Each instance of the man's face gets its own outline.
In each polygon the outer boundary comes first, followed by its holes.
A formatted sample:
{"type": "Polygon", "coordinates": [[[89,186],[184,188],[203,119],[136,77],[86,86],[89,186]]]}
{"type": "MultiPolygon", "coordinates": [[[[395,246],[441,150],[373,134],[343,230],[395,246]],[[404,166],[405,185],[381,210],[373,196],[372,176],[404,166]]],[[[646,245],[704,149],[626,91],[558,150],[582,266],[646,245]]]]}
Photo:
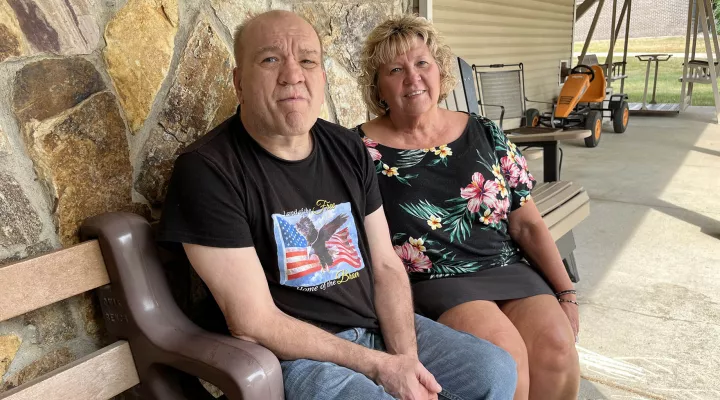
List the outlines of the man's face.
{"type": "Polygon", "coordinates": [[[296,15],[285,12],[261,16],[246,27],[242,37],[242,53],[241,64],[234,72],[234,81],[244,123],[256,129],[260,129],[271,135],[293,136],[306,134],[317,120],[324,100],[325,75],[322,65],[321,45],[313,28],[305,21],[296,15]]]}

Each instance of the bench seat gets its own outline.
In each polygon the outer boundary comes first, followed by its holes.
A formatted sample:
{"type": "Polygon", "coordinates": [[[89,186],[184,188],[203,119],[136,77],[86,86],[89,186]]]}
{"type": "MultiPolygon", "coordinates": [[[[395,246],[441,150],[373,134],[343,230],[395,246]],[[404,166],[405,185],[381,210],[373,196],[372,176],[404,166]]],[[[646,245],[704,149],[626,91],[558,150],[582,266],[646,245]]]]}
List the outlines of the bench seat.
{"type": "Polygon", "coordinates": [[[581,185],[572,182],[562,181],[539,183],[532,191],[532,195],[538,209],[550,231],[553,239],[557,241],[582,221],[589,216],[590,210],[590,197],[581,185]]]}

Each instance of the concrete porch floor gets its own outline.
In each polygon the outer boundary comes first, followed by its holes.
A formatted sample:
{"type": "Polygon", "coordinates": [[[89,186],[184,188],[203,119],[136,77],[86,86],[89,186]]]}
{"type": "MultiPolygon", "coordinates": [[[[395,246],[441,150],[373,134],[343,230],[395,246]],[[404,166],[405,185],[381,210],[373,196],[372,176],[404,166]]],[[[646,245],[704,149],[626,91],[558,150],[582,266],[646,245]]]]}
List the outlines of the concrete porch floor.
{"type": "MultiPolygon", "coordinates": [[[[600,145],[593,149],[585,148],[581,141],[563,143],[564,155],[562,179],[578,182],[588,190],[591,198],[591,216],[575,229],[577,245],[576,255],[581,280],[578,284],[581,324],[579,351],[583,378],[580,399],[720,399],[720,126],[714,123],[714,107],[695,107],[680,115],[661,117],[632,116],[626,134],[614,134],[607,123],[600,145]]],[[[530,165],[535,176],[542,177],[542,160],[533,160],[530,165]]]]}

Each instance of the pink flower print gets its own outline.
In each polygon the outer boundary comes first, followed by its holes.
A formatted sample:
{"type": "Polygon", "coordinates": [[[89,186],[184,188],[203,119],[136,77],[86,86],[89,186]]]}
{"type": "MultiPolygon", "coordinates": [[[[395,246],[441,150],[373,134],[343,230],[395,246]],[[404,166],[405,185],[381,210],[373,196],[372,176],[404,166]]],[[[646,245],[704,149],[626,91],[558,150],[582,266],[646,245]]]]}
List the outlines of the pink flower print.
{"type": "Polygon", "coordinates": [[[477,172],[472,175],[472,182],[465,188],[461,188],[461,197],[469,200],[467,207],[470,212],[475,213],[479,211],[481,204],[485,204],[490,208],[496,201],[496,195],[498,194],[499,190],[497,183],[493,180],[485,180],[484,176],[481,173],[477,172]]]}
{"type": "Polygon", "coordinates": [[[382,157],[381,153],[377,150],[373,148],[369,147],[367,147],[367,149],[371,156],[373,161],[377,161],[382,159],[382,157]]]}
{"type": "Polygon", "coordinates": [[[516,161],[521,170],[526,170],[528,169],[527,162],[524,156],[517,156],[516,159],[516,161]]]}
{"type": "Polygon", "coordinates": [[[375,148],[378,144],[378,143],[367,137],[363,137],[362,139],[367,149],[371,156],[373,161],[377,161],[381,159],[382,157],[381,153],[377,150],[375,148]]]}
{"type": "Polygon", "coordinates": [[[529,172],[526,160],[524,156],[519,156],[516,158],[519,169],[519,179],[518,177],[519,182],[527,185],[530,190],[533,186],[532,180],[532,176],[529,172]]]}
{"type": "Polygon", "coordinates": [[[501,167],[505,180],[507,184],[510,188],[514,188],[517,186],[520,175],[520,171],[516,163],[508,156],[501,158],[501,167]]]}
{"type": "Polygon", "coordinates": [[[495,207],[496,207],[493,213],[493,216],[496,223],[501,220],[506,219],[508,210],[510,206],[510,200],[508,196],[502,200],[497,200],[495,207]]]}
{"type": "Polygon", "coordinates": [[[401,259],[405,267],[408,272],[423,272],[430,269],[432,267],[432,263],[427,256],[410,243],[406,242],[401,246],[394,246],[395,252],[401,259]]]}

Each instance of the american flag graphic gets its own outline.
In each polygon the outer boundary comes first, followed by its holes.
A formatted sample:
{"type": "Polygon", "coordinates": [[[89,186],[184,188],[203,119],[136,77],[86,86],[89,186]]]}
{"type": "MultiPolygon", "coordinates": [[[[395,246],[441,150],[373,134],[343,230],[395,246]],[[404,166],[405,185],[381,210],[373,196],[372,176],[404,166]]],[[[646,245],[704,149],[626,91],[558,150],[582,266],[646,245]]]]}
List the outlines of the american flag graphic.
{"type": "Polygon", "coordinates": [[[362,265],[361,259],[356,249],[353,245],[350,237],[348,228],[345,228],[332,235],[326,244],[327,248],[333,251],[333,267],[338,265],[343,262],[344,262],[357,269],[361,267],[362,265]]]}
{"type": "Polygon", "coordinates": [[[285,276],[286,280],[294,280],[321,270],[321,265],[317,256],[313,254],[310,256],[307,240],[299,233],[296,228],[282,218],[277,218],[285,248],[285,257],[286,265],[285,276]]]}

